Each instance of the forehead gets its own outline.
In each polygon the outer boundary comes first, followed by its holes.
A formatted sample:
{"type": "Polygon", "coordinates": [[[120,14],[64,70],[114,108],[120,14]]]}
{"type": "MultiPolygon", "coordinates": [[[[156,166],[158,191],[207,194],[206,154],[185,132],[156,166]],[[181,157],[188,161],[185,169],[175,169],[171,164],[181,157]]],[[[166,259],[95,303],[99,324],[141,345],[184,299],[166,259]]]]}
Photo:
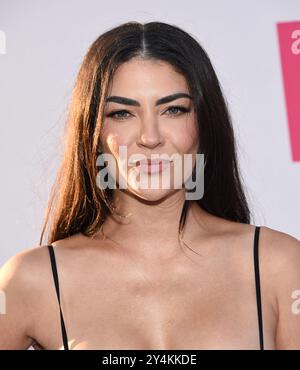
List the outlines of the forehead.
{"type": "Polygon", "coordinates": [[[139,58],[134,58],[129,61],[124,63],[118,67],[114,74],[110,84],[110,93],[130,92],[136,94],[154,93],[157,94],[166,95],[171,92],[179,89],[183,91],[189,91],[187,82],[184,75],[175,71],[173,66],[166,62],[158,60],[146,60],[139,58]]]}

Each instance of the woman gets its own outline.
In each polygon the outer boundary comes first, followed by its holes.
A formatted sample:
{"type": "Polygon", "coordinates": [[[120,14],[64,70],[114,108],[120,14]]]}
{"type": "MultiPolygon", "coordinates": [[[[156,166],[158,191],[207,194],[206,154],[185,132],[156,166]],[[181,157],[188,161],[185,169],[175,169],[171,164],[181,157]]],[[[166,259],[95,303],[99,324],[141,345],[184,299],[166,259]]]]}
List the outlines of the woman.
{"type": "Polygon", "coordinates": [[[6,314],[0,315],[0,348],[25,349],[32,345],[36,348],[53,349],[289,349],[300,348],[300,316],[297,312],[297,291],[300,287],[300,242],[289,235],[264,226],[258,227],[250,223],[250,213],[239,173],[232,124],[220,86],[208,56],[196,40],[178,27],[158,22],[144,24],[128,22],[106,32],[93,43],[85,56],[74,88],[68,121],[64,156],[51,198],[39,245],[28,249],[11,258],[1,269],[0,286],[6,297],[6,314]],[[204,191],[199,198],[188,197],[187,182],[197,174],[196,154],[204,154],[205,162],[204,191]],[[164,172],[169,173],[170,187],[141,187],[137,177],[161,180],[164,172]],[[188,172],[171,158],[192,156],[192,167],[188,172]],[[124,164],[120,147],[127,149],[126,159],[143,154],[144,160],[134,160],[124,164]],[[176,169],[185,174],[181,187],[175,187],[176,169]],[[106,154],[115,160],[116,170],[103,160],[106,154]],[[154,155],[167,155],[172,159],[151,161],[154,155]],[[116,187],[103,185],[114,179],[116,187]],[[46,229],[48,233],[47,242],[42,243],[46,229]]]}

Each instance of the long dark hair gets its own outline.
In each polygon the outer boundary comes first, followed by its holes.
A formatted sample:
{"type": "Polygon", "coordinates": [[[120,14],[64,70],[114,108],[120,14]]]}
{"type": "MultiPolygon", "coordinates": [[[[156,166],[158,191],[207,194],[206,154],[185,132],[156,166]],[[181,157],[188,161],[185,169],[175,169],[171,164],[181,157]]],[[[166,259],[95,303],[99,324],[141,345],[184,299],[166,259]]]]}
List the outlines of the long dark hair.
{"type": "MultiPolygon", "coordinates": [[[[134,57],[140,57],[168,62],[175,70],[184,75],[193,97],[200,135],[199,153],[204,153],[205,159],[204,196],[196,202],[207,212],[225,219],[250,224],[250,213],[240,177],[237,160],[236,145],[230,115],[219,82],[207,53],[191,35],[176,26],[160,22],[141,23],[133,21],[127,22],[109,30],[98,37],[89,48],[81,65],[73,91],[69,113],[65,129],[65,142],[64,155],[50,197],[40,238],[41,246],[46,229],[48,229],[47,243],[67,237],[79,232],[87,236],[94,234],[102,226],[108,212],[112,212],[112,189],[99,189],[96,183],[97,170],[96,159],[99,153],[100,134],[103,118],[104,106],[109,84],[115,71],[118,66],[134,57]]],[[[184,204],[179,222],[179,233],[183,230],[190,201],[186,200],[184,204]]]]}

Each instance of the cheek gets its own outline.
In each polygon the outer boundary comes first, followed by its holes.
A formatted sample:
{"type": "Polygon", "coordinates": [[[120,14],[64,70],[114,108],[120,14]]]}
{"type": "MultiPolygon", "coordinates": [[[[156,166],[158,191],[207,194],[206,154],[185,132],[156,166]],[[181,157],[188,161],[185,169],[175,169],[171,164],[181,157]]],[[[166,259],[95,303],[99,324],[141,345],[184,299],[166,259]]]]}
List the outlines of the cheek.
{"type": "Polygon", "coordinates": [[[116,157],[118,156],[118,150],[119,144],[118,135],[117,135],[110,133],[108,134],[103,134],[101,140],[103,151],[105,153],[109,153],[116,157]]]}
{"type": "Polygon", "coordinates": [[[170,138],[177,149],[179,153],[191,153],[197,151],[198,144],[199,140],[198,135],[198,128],[197,123],[191,119],[174,126],[170,132],[170,138]]]}
{"type": "Polygon", "coordinates": [[[114,179],[118,178],[119,174],[119,157],[120,159],[119,150],[119,146],[123,144],[119,140],[120,136],[119,135],[110,131],[109,133],[107,132],[103,132],[101,136],[101,141],[102,149],[103,153],[107,154],[113,158],[109,159],[111,160],[108,165],[108,169],[107,169],[110,174],[114,179]],[[110,165],[111,163],[113,166],[112,168],[110,165]]]}
{"type": "Polygon", "coordinates": [[[122,146],[127,146],[128,142],[128,135],[122,130],[121,132],[118,128],[108,127],[110,128],[106,127],[102,130],[101,137],[101,142],[103,149],[104,152],[113,154],[116,159],[119,157],[119,147],[122,146]]]}
{"type": "MultiPolygon", "coordinates": [[[[194,116],[180,122],[174,122],[174,124],[169,126],[168,131],[169,132],[165,131],[165,134],[168,139],[176,148],[179,153],[189,153],[193,152],[197,150],[199,138],[198,137],[199,128],[195,119],[194,116]]],[[[132,139],[132,134],[127,131],[121,130],[116,127],[115,129],[111,127],[109,128],[107,127],[103,129],[101,137],[101,141],[104,152],[111,153],[117,159],[119,155],[119,146],[127,146],[132,139]]]]}
{"type": "Polygon", "coordinates": [[[127,149],[128,145],[127,144],[127,139],[126,135],[120,134],[119,130],[103,130],[101,137],[101,141],[104,154],[105,153],[112,155],[114,164],[114,171],[116,171],[115,175],[111,173],[113,176],[118,175],[120,170],[123,165],[124,158],[128,157],[127,149]]]}

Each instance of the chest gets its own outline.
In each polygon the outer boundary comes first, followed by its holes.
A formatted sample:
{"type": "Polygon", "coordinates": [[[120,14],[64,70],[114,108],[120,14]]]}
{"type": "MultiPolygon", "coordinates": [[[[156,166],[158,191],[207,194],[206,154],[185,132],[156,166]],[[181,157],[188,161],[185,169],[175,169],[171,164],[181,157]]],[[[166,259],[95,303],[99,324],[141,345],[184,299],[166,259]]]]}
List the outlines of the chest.
{"type": "MultiPolygon", "coordinates": [[[[259,336],[255,281],[251,258],[247,258],[248,262],[240,268],[235,268],[239,263],[230,257],[227,262],[224,258],[194,265],[184,259],[174,265],[138,268],[133,264],[107,263],[100,266],[97,260],[93,266],[90,258],[88,266],[80,265],[80,270],[73,267],[60,270],[60,283],[62,308],[67,330],[70,349],[232,349],[259,349],[259,336]]],[[[45,297],[45,302],[41,307],[36,334],[46,348],[62,348],[62,343],[59,312],[54,290],[50,296],[45,297]],[[45,330],[48,326],[52,330],[45,330]]],[[[268,303],[267,295],[262,286],[265,348],[274,348],[276,320],[268,303]]]]}
{"type": "MultiPolygon", "coordinates": [[[[130,279],[116,280],[112,279],[110,284],[84,289],[82,285],[78,292],[73,292],[67,301],[72,303],[65,305],[65,314],[69,339],[76,349],[94,348],[109,349],[209,349],[217,348],[224,349],[236,348],[253,349],[259,348],[259,337],[256,298],[254,279],[243,279],[239,281],[232,277],[225,279],[225,275],[220,274],[193,275],[193,279],[189,278],[167,278],[159,280],[130,279]]],[[[269,342],[269,346],[273,346],[273,330],[274,324],[265,306],[264,333],[269,342]]]]}

